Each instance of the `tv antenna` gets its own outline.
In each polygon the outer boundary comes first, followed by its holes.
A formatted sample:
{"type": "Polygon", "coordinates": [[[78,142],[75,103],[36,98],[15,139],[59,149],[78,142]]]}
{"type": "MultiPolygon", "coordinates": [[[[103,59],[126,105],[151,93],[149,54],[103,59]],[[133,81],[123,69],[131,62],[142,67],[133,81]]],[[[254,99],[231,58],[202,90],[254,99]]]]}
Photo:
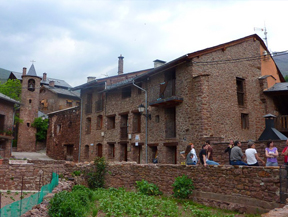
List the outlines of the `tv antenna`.
{"type": "Polygon", "coordinates": [[[264,38],[262,38],[266,41],[265,42],[268,50],[268,46],[267,31],[266,26],[264,23],[264,28],[260,28],[254,27],[254,31],[263,31],[264,33],[264,38]]]}
{"type": "Polygon", "coordinates": [[[104,73],[106,74],[100,74],[106,77],[109,77],[108,73],[104,73]]]}

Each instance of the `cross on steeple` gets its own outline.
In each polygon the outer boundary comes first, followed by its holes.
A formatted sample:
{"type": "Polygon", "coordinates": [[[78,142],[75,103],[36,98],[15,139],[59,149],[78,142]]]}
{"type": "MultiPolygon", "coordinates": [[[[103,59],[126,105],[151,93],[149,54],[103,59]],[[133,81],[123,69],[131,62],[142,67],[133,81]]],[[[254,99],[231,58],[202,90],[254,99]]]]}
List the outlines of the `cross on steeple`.
{"type": "Polygon", "coordinates": [[[34,60],[29,61],[33,63],[32,64],[37,61],[34,60]]]}

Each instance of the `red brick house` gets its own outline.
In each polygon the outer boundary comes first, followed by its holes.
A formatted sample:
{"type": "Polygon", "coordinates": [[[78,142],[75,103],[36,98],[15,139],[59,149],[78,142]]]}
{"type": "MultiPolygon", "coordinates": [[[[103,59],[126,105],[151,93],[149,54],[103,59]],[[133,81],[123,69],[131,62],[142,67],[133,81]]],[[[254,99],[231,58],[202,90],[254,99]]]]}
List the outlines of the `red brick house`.
{"type": "Polygon", "coordinates": [[[51,158],[59,160],[78,161],[79,149],[79,143],[80,121],[80,106],[68,108],[58,111],[48,113],[49,121],[49,127],[47,131],[46,150],[46,154],[51,158]]]}
{"type": "Polygon", "coordinates": [[[202,142],[207,139],[217,142],[231,139],[243,141],[250,139],[257,140],[265,127],[264,115],[268,113],[278,116],[279,112],[275,106],[273,99],[263,93],[263,91],[284,80],[262,39],[257,35],[251,35],[246,37],[199,51],[187,54],[167,63],[156,60],[154,69],[149,70],[145,73],[117,83],[109,83],[109,77],[104,80],[96,80],[91,83],[84,84],[74,89],[81,89],[82,107],[81,138],[81,147],[80,160],[91,160],[96,156],[104,156],[113,161],[135,161],[139,163],[145,163],[147,158],[149,164],[157,154],[160,163],[180,163],[179,152],[183,150],[189,142],[195,143],[196,149],[200,149],[202,142]],[[147,91],[148,115],[152,117],[147,122],[147,135],[145,117],[137,110],[140,104],[146,104],[145,95],[141,88],[147,91]]]}
{"type": "Polygon", "coordinates": [[[0,94],[0,153],[1,157],[8,158],[12,155],[11,154],[12,141],[14,138],[12,134],[13,132],[14,126],[13,128],[14,121],[14,117],[15,111],[14,106],[15,104],[19,105],[21,103],[1,93],[0,94]]]}

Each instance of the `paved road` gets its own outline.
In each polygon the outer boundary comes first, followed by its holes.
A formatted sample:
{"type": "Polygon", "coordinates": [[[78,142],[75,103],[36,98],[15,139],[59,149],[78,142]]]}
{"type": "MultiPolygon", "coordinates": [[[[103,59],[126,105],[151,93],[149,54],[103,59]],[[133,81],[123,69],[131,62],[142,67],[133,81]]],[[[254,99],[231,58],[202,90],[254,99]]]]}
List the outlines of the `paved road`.
{"type": "Polygon", "coordinates": [[[21,159],[26,158],[32,160],[53,160],[53,159],[47,156],[45,152],[12,152],[12,156],[14,156],[16,158],[23,158],[21,159]]]}

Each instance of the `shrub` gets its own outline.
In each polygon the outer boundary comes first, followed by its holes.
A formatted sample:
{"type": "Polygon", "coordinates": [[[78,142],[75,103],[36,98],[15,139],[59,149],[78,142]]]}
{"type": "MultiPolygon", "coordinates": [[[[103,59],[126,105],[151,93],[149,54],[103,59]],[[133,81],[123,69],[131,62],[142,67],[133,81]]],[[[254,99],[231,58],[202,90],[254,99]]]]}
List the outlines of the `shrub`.
{"type": "Polygon", "coordinates": [[[72,174],[74,176],[80,176],[81,175],[81,171],[75,170],[77,171],[73,171],[72,174]]]}
{"type": "Polygon", "coordinates": [[[158,189],[160,188],[156,185],[152,183],[147,182],[146,180],[141,180],[143,181],[136,181],[136,188],[142,193],[146,195],[160,195],[163,193],[158,189]]]}
{"type": "Polygon", "coordinates": [[[107,172],[107,164],[104,157],[100,157],[102,158],[97,157],[94,161],[94,164],[91,170],[87,172],[86,171],[86,176],[88,183],[89,188],[94,189],[100,188],[104,188],[104,185],[105,175],[107,172]]]}
{"type": "Polygon", "coordinates": [[[188,198],[194,188],[193,181],[186,176],[187,175],[182,175],[184,176],[177,177],[175,180],[175,181],[172,186],[173,186],[173,196],[177,198],[181,198],[184,199],[188,198]]]}

